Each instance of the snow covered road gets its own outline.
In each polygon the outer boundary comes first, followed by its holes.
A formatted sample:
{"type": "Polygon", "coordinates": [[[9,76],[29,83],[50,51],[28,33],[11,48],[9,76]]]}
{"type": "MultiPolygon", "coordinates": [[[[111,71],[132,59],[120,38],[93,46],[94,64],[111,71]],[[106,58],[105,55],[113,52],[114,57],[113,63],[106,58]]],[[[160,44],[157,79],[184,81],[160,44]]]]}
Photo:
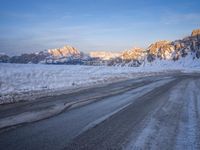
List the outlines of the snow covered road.
{"type": "Polygon", "coordinates": [[[73,99],[79,100],[93,97],[98,94],[100,97],[93,99],[93,103],[78,106],[65,111],[58,115],[44,120],[19,126],[5,130],[1,130],[0,135],[0,149],[4,150],[15,149],[68,149],[89,149],[93,150],[104,149],[184,149],[200,149],[200,132],[198,127],[200,126],[200,79],[199,75],[191,74],[181,74],[172,76],[164,76],[146,77],[135,80],[130,80],[111,84],[104,87],[99,87],[78,92],[69,96],[65,95],[60,97],[53,97],[61,99],[56,101],[51,98],[47,101],[24,102],[23,105],[16,104],[0,107],[0,117],[5,118],[16,114],[20,114],[29,109],[36,111],[38,106],[41,106],[39,110],[54,104],[69,102],[73,99]],[[11,107],[15,105],[15,110],[11,107]],[[23,108],[28,108],[27,110],[23,108]]]}

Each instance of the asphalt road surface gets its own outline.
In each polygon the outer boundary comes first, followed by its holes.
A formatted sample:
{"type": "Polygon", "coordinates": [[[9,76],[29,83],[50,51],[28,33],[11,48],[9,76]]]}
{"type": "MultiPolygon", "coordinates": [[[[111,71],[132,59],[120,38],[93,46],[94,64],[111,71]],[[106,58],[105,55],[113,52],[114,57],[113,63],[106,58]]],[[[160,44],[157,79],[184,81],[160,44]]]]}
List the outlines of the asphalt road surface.
{"type": "Polygon", "coordinates": [[[11,127],[0,129],[0,150],[43,150],[48,149],[58,150],[56,149],[68,150],[72,149],[77,150],[81,149],[86,150],[127,149],[134,149],[138,150],[142,149],[192,149],[200,149],[200,75],[196,74],[177,74],[175,75],[166,75],[140,78],[111,84],[82,90],[69,94],[44,98],[31,102],[25,102],[0,106],[0,119],[17,115],[28,111],[33,113],[53,106],[59,103],[67,103],[77,101],[90,99],[89,103],[82,103],[73,107],[65,109],[60,113],[39,121],[30,123],[26,123],[11,127]]]}

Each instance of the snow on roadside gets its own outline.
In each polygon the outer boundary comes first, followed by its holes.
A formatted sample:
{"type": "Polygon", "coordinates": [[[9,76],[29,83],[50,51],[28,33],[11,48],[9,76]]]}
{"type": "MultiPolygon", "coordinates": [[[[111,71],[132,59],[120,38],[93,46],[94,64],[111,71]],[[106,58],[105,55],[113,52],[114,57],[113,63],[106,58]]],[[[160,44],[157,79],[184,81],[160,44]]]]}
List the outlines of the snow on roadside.
{"type": "Polygon", "coordinates": [[[194,72],[200,72],[200,59],[195,58],[193,53],[188,55],[187,56],[175,61],[171,60],[160,60],[158,57],[155,61],[151,62],[148,62],[146,59],[143,65],[145,69],[150,70],[154,70],[154,71],[158,70],[157,71],[165,69],[168,70],[182,70],[180,71],[189,73],[194,72]]]}
{"type": "MultiPolygon", "coordinates": [[[[0,63],[0,104],[14,102],[22,100],[31,100],[39,97],[51,95],[60,94],[59,91],[65,91],[65,93],[67,89],[75,89],[81,87],[85,87],[98,84],[104,83],[108,83],[125,79],[133,78],[157,74],[160,72],[166,71],[166,69],[162,67],[149,66],[141,67],[119,67],[97,66],[91,66],[69,65],[54,65],[32,64],[6,64],[0,63]]],[[[170,69],[172,70],[175,68],[170,69]]]]}
{"type": "Polygon", "coordinates": [[[137,77],[136,73],[133,76],[134,68],[109,67],[101,66],[91,66],[69,65],[53,65],[31,64],[6,64],[0,63],[0,104],[14,102],[22,100],[31,100],[38,97],[59,94],[59,91],[65,91],[65,93],[67,89],[72,89],[82,87],[86,87],[92,85],[111,82],[130,78],[137,77]]]}

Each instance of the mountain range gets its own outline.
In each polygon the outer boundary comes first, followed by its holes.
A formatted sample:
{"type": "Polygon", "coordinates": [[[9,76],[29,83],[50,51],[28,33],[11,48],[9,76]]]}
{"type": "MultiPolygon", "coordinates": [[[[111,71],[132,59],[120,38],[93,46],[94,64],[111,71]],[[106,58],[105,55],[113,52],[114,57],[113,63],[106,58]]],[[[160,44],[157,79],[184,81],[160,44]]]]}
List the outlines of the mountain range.
{"type": "Polygon", "coordinates": [[[171,41],[164,40],[155,42],[145,49],[139,48],[134,48],[120,52],[95,51],[91,52],[88,54],[79,51],[75,48],[71,46],[67,45],[62,48],[52,49],[47,50],[36,53],[23,54],[19,56],[14,56],[10,57],[4,54],[0,54],[0,62],[7,63],[33,63],[56,64],[75,64],[96,65],[100,65],[123,66],[139,66],[147,62],[152,62],[157,59],[162,60],[167,60],[176,61],[181,59],[187,56],[191,56],[191,59],[200,59],[200,28],[192,31],[191,35],[179,40],[171,41]]]}

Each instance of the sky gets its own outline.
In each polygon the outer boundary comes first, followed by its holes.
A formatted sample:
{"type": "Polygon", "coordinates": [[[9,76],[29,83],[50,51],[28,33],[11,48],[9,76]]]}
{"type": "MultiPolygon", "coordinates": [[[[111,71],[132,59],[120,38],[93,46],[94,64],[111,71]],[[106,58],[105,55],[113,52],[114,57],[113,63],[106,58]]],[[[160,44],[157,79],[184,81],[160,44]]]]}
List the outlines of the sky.
{"type": "Polygon", "coordinates": [[[152,43],[158,40],[172,40],[179,39],[191,34],[192,29],[200,28],[200,0],[136,0],[55,0],[0,0],[0,53],[4,53],[10,55],[18,55],[22,53],[26,53],[35,52],[47,49],[62,47],[65,45],[71,45],[81,51],[86,52],[99,50],[110,51],[120,51],[134,47],[146,48],[152,43]]]}

